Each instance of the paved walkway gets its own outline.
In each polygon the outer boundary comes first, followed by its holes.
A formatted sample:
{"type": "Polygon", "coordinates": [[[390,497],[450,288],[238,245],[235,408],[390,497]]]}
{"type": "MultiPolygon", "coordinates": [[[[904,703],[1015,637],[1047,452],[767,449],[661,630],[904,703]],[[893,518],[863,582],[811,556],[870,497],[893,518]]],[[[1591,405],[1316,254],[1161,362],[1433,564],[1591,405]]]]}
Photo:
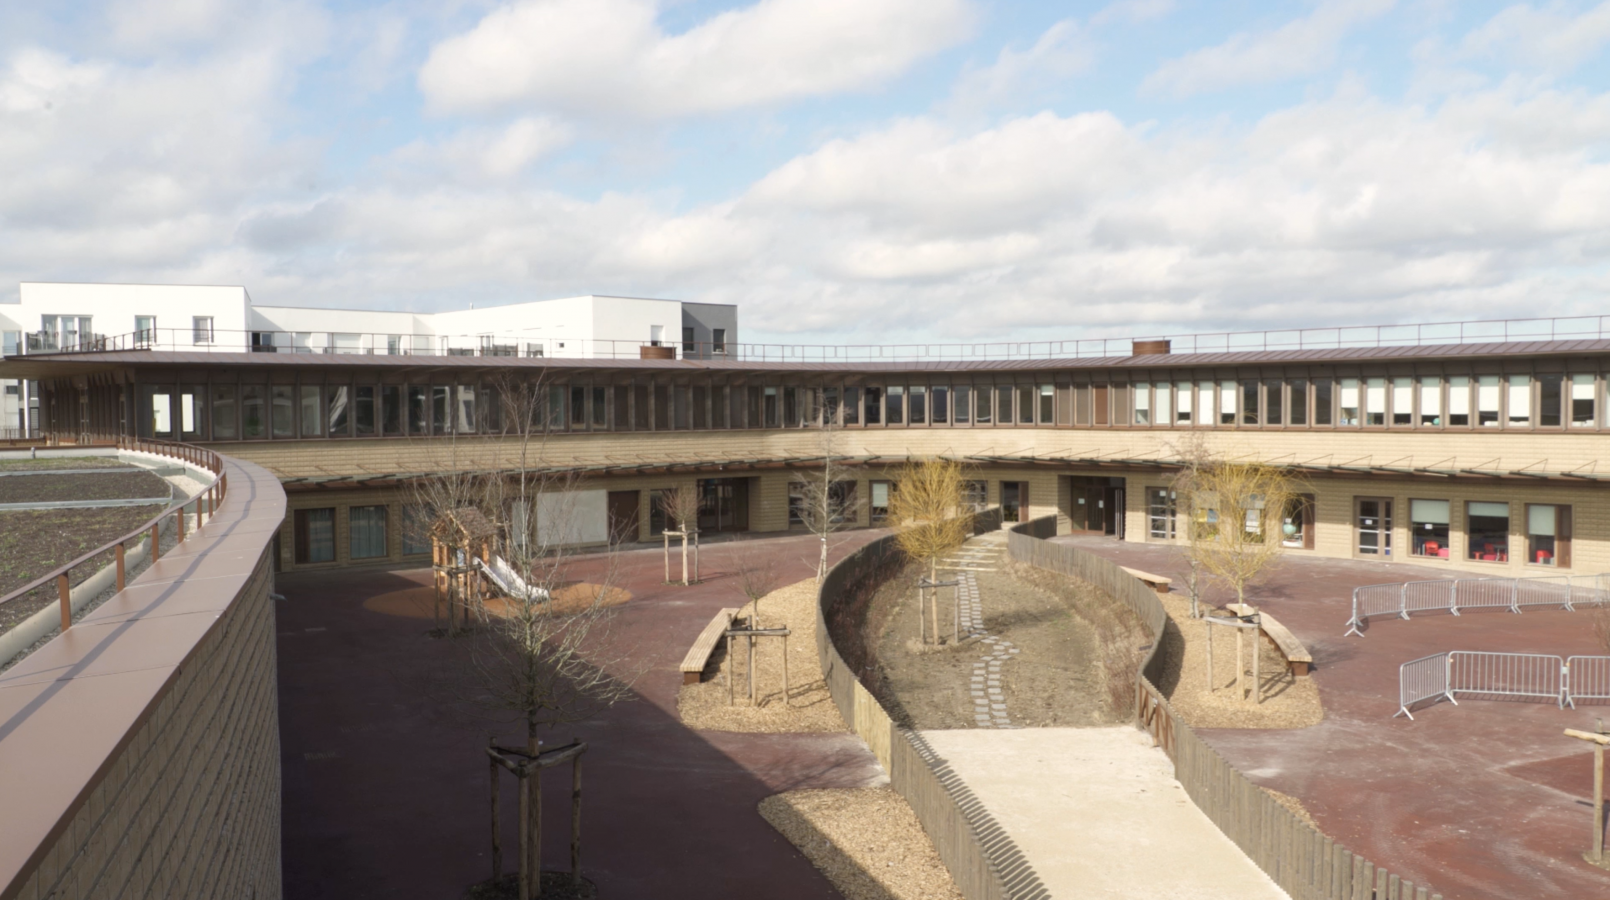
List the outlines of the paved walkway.
{"type": "Polygon", "coordinates": [[[964,781],[1017,845],[1054,898],[1174,898],[1178,900],[1275,900],[1288,897],[1193,804],[1173,776],[1172,762],[1141,732],[1129,726],[1112,727],[926,731],[922,736],[964,781]]]}
{"type": "MultiPolygon", "coordinates": [[[[1254,601],[1272,611],[1311,651],[1326,717],[1319,725],[1297,730],[1201,729],[1198,734],[1253,781],[1300,799],[1325,833],[1358,853],[1455,900],[1610,897],[1610,875],[1582,861],[1591,828],[1591,750],[1561,733],[1567,727],[1593,731],[1596,717],[1610,718],[1603,704],[1562,711],[1550,703],[1467,700],[1417,709],[1414,721],[1391,717],[1397,709],[1398,665],[1435,652],[1460,649],[1561,654],[1603,654],[1593,638],[1593,613],[1529,608],[1520,616],[1497,610],[1418,615],[1408,621],[1382,617],[1370,621],[1363,637],[1344,637],[1352,587],[1364,584],[1467,576],[1465,572],[1416,565],[1291,556],[1255,589],[1254,601]]],[[[1100,538],[1056,538],[1131,566],[1178,577],[1181,573],[1177,547],[1100,538]]]]}

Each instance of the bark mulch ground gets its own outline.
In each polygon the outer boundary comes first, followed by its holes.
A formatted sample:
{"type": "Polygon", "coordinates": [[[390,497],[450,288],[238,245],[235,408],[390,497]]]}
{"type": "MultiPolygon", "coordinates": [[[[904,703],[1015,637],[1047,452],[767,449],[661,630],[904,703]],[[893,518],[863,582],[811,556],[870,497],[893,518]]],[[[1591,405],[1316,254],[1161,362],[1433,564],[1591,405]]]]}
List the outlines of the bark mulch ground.
{"type": "Polygon", "coordinates": [[[53,458],[19,459],[0,460],[0,472],[21,471],[39,471],[114,468],[136,468],[115,458],[105,457],[57,457],[53,458]]]}
{"type": "Polygon", "coordinates": [[[962,896],[909,805],[892,788],[876,788],[790,791],[767,798],[759,803],[760,814],[802,852],[827,877],[847,900],[960,900],[962,896]]]}
{"type": "MultiPolygon", "coordinates": [[[[727,657],[724,640],[717,646],[701,683],[681,686],[677,705],[684,725],[701,730],[776,733],[839,732],[848,730],[827,690],[816,648],[816,581],[810,579],[770,593],[760,601],[760,625],[769,628],[785,626],[791,630],[787,642],[789,690],[786,704],[783,695],[782,640],[770,637],[757,639],[754,665],[756,701],[748,699],[749,670],[747,646],[742,639],[735,639],[732,658],[727,657]],[[736,698],[729,706],[729,688],[736,698]]],[[[754,603],[740,609],[739,623],[748,622],[754,611],[754,603]]]]}
{"type": "MultiPolygon", "coordinates": [[[[157,514],[162,506],[147,506],[92,509],[29,510],[0,512],[0,596],[5,594],[103,544],[122,536],[157,514]]],[[[56,602],[55,590],[48,586],[0,606],[0,631],[8,629],[47,604],[56,602]]],[[[72,574],[75,583],[93,574],[104,562],[83,565],[72,574]]]]}
{"type": "Polygon", "coordinates": [[[168,497],[170,492],[168,483],[158,476],[144,470],[131,472],[16,476],[0,478],[0,503],[50,502],[57,501],[168,497]]]}
{"type": "MultiPolygon", "coordinates": [[[[987,633],[1011,642],[1020,651],[1002,667],[1001,684],[1011,724],[1024,727],[1093,726],[1110,724],[1128,718],[1115,712],[1109,697],[1101,629],[1079,610],[1085,605],[1102,612],[1114,602],[1084,583],[1071,584],[1066,591],[1051,591],[1014,576],[1010,571],[975,571],[987,633]]],[[[877,636],[873,654],[880,672],[874,692],[900,724],[921,729],[977,728],[970,684],[975,662],[992,651],[978,639],[951,642],[952,590],[942,590],[939,613],[944,643],[938,646],[920,643],[915,583],[921,572],[912,566],[880,588],[869,613],[868,633],[877,636]]],[[[1124,628],[1118,640],[1126,647],[1140,639],[1124,628]]]]}

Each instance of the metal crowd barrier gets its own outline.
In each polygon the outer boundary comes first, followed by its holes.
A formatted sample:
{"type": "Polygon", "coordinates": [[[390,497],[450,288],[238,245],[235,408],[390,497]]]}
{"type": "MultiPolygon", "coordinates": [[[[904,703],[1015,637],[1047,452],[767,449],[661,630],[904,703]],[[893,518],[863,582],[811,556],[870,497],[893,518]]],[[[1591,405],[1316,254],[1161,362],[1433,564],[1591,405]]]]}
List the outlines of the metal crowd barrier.
{"type": "Polygon", "coordinates": [[[1610,599],[1610,574],[1594,575],[1562,575],[1516,578],[1455,579],[1359,586],[1353,590],[1351,615],[1344,636],[1363,635],[1362,626],[1370,617],[1388,615],[1408,620],[1411,613],[1446,610],[1457,616],[1465,609],[1499,608],[1518,614],[1527,606],[1554,606],[1573,612],[1576,604],[1602,605],[1610,599]]]}
{"type": "Polygon", "coordinates": [[[1554,701],[1560,708],[1575,707],[1577,700],[1610,700],[1610,656],[1574,656],[1563,658],[1557,655],[1471,651],[1447,651],[1400,664],[1400,707],[1393,717],[1404,715],[1412,720],[1411,707],[1423,701],[1445,699],[1456,704],[1460,694],[1482,698],[1516,698],[1554,701]]]}

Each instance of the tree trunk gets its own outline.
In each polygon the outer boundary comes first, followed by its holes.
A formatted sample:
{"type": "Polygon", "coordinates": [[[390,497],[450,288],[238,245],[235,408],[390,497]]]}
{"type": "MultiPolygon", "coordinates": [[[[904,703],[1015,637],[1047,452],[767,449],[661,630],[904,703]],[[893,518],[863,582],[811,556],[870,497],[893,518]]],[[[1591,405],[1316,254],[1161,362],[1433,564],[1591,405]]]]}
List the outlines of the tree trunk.
{"type": "MultiPolygon", "coordinates": [[[[541,895],[541,843],[542,839],[540,770],[532,766],[526,780],[526,789],[529,799],[527,806],[528,826],[527,825],[529,872],[527,879],[528,889],[525,900],[535,900],[541,895]]],[[[536,720],[528,720],[528,754],[535,758],[540,752],[541,743],[536,736],[537,724],[536,720]]]]}
{"type": "Polygon", "coordinates": [[[573,760],[571,810],[572,815],[571,830],[571,865],[572,883],[579,885],[582,877],[580,868],[581,850],[581,756],[577,755],[573,760]]]}
{"type": "Polygon", "coordinates": [[[690,583],[689,578],[688,539],[685,526],[681,538],[682,585],[686,586],[690,583]]]}
{"type": "MultiPolygon", "coordinates": [[[[500,804],[499,763],[494,759],[489,758],[490,807],[492,853],[492,879],[494,884],[502,877],[502,849],[500,833],[500,804]]],[[[495,744],[494,740],[489,736],[489,748],[495,744]]]]}
{"type": "Polygon", "coordinates": [[[937,579],[937,557],[930,560],[930,576],[929,581],[931,586],[929,599],[930,605],[930,619],[932,621],[933,641],[934,646],[939,646],[940,629],[937,614],[937,598],[938,594],[937,579]]]}

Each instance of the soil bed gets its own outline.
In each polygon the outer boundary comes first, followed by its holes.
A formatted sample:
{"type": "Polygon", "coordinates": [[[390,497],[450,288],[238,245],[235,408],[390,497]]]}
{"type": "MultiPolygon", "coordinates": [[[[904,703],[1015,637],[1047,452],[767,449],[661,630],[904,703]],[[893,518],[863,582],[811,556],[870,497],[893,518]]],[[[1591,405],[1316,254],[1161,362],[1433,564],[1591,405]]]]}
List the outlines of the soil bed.
{"type": "Polygon", "coordinates": [[[167,498],[170,492],[168,483],[152,473],[141,471],[64,475],[43,474],[0,478],[0,503],[46,502],[84,500],[103,500],[129,498],[167,498]]]}
{"type": "MultiPolygon", "coordinates": [[[[162,506],[148,506],[87,509],[26,510],[0,512],[0,596],[103,544],[126,534],[157,514],[162,506]]],[[[0,630],[8,629],[47,604],[57,602],[54,587],[48,586],[0,606],[0,630]]],[[[108,552],[106,562],[98,560],[75,569],[72,579],[75,584],[90,576],[113,557],[108,552]]]]}
{"type": "Polygon", "coordinates": [[[136,468],[113,457],[57,457],[55,458],[15,459],[0,460],[0,472],[21,471],[40,471],[82,469],[120,468],[136,468]]]}
{"type": "MultiPolygon", "coordinates": [[[[749,667],[746,639],[734,638],[732,658],[727,657],[724,639],[717,646],[699,684],[681,686],[677,704],[684,724],[698,730],[780,733],[819,732],[842,732],[848,730],[826,687],[816,647],[816,615],[817,585],[812,578],[770,593],[760,601],[760,625],[767,628],[786,626],[791,632],[787,640],[789,689],[786,704],[783,695],[783,640],[770,636],[755,641],[755,702],[748,699],[749,667]],[[729,706],[729,689],[735,698],[729,706]]],[[[755,612],[751,603],[740,610],[738,624],[746,624],[755,612]]]]}
{"type": "MultiPolygon", "coordinates": [[[[1108,691],[1101,629],[1078,610],[1085,607],[1102,610],[1114,603],[1088,584],[1071,581],[1060,590],[1047,590],[1006,571],[975,571],[987,633],[1010,642],[1020,651],[1001,667],[1001,687],[1011,724],[1024,727],[1085,726],[1107,725],[1127,718],[1127,711],[1115,715],[1108,691]]],[[[878,635],[873,655],[879,666],[874,692],[899,724],[922,729],[977,728],[970,685],[975,663],[992,652],[991,646],[975,638],[952,643],[953,589],[942,589],[939,605],[942,645],[921,644],[915,580],[923,573],[913,565],[883,586],[873,600],[867,632],[878,635]]],[[[1124,648],[1140,639],[1121,627],[1118,643],[1124,648]]]]}
{"type": "Polygon", "coordinates": [[[792,791],[766,798],[758,805],[762,816],[794,844],[834,885],[847,900],[960,900],[962,896],[910,807],[892,788],[878,788],[792,791]]]}

